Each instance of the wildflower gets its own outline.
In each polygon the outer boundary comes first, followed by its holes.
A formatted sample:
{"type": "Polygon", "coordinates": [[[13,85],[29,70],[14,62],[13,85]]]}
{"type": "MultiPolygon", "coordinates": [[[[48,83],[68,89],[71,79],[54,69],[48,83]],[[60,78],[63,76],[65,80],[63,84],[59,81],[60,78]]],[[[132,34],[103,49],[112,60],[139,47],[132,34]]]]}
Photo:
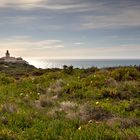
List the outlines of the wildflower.
{"type": "Polygon", "coordinates": [[[81,130],[81,126],[77,129],[80,130],[81,130]]]}
{"type": "Polygon", "coordinates": [[[88,123],[92,123],[92,120],[89,120],[88,123]]]}
{"type": "Polygon", "coordinates": [[[78,76],[78,79],[80,79],[80,76],[78,76]]]}
{"type": "Polygon", "coordinates": [[[96,75],[94,75],[94,78],[96,78],[96,75]]]}
{"type": "Polygon", "coordinates": [[[40,93],[36,93],[39,95],[40,95],[40,93]]]}
{"type": "Polygon", "coordinates": [[[26,97],[28,97],[28,94],[26,94],[26,97]]]}
{"type": "Polygon", "coordinates": [[[95,121],[96,124],[99,124],[101,122],[95,121]]]}
{"type": "Polygon", "coordinates": [[[66,85],[69,86],[69,83],[66,85]]]}
{"type": "Polygon", "coordinates": [[[24,93],[20,93],[20,96],[24,95],[22,94],[24,93]]]}
{"type": "Polygon", "coordinates": [[[97,101],[96,104],[97,105],[100,103],[97,101]]]}
{"type": "Polygon", "coordinates": [[[93,82],[94,81],[90,81],[91,85],[93,82]]]}

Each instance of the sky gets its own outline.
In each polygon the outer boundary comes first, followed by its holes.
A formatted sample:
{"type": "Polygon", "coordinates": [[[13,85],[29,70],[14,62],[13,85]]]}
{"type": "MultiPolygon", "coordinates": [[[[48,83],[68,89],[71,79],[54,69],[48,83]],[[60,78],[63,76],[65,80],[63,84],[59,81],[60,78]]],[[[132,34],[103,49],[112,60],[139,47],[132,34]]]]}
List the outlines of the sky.
{"type": "Polygon", "coordinates": [[[4,55],[7,49],[10,51],[11,55],[16,56],[20,56],[24,58],[55,58],[53,59],[62,58],[73,58],[82,59],[80,58],[88,59],[93,58],[98,59],[109,58],[134,58],[140,58],[140,0],[0,0],[0,56],[4,55]]]}

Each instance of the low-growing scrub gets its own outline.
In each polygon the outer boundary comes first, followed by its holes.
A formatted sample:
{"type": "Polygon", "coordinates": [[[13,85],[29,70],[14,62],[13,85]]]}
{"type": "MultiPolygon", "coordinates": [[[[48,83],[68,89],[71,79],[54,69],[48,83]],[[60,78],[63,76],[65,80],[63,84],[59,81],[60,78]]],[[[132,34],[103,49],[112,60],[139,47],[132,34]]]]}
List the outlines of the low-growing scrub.
{"type": "Polygon", "coordinates": [[[4,64],[0,64],[0,135],[0,139],[7,140],[30,140],[34,139],[39,140],[66,140],[70,139],[75,140],[130,140],[136,140],[140,139],[140,91],[140,72],[139,67],[127,67],[107,68],[99,69],[95,67],[84,69],[75,68],[72,66],[64,66],[63,69],[39,69],[26,65],[4,64]]]}

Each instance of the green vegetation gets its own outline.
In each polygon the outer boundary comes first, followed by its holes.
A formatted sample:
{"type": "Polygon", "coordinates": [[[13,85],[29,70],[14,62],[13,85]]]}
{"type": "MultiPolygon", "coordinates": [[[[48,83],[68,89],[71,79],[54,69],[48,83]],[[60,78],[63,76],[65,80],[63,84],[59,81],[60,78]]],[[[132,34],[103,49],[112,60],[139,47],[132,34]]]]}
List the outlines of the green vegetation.
{"type": "Polygon", "coordinates": [[[95,67],[87,69],[81,69],[65,66],[61,69],[38,69],[32,66],[23,64],[12,64],[2,63],[0,66],[0,139],[5,140],[136,140],[140,139],[140,67],[127,67],[109,68],[99,69],[95,67]]]}

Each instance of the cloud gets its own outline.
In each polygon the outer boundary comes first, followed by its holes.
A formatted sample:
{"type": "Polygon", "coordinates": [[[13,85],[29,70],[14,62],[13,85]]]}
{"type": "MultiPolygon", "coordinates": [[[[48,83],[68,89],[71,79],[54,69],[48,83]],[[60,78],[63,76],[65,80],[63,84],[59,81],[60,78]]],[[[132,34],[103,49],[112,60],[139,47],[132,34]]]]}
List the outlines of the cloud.
{"type": "Polygon", "coordinates": [[[70,0],[72,1],[66,0],[24,0],[26,1],[22,0],[10,0],[12,1],[6,0],[1,0],[0,3],[0,7],[7,8],[5,7],[9,8],[8,7],[16,9],[20,9],[22,8],[23,10],[36,9],[43,9],[57,11],[74,12],[79,12],[90,11],[88,10],[92,11],[96,9],[97,9],[97,8],[100,4],[101,3],[90,2],[92,1],[88,1],[84,2],[86,1],[76,0],[78,1],[70,0]]]}
{"type": "Polygon", "coordinates": [[[86,29],[102,29],[106,28],[109,29],[118,28],[135,27],[139,27],[140,25],[140,5],[138,5],[134,6],[125,8],[122,8],[114,9],[114,11],[113,10],[113,7],[107,7],[111,10],[109,11],[113,11],[113,12],[112,14],[103,14],[96,16],[98,15],[87,15],[83,17],[82,17],[85,22],[86,23],[81,24],[81,28],[86,29]]]}
{"type": "Polygon", "coordinates": [[[62,56],[68,58],[83,58],[88,59],[92,58],[97,59],[103,59],[120,58],[140,58],[140,49],[139,45],[133,44],[132,45],[126,44],[127,45],[122,45],[106,47],[96,47],[92,48],[82,47],[78,48],[68,49],[66,50],[65,48],[62,52],[61,50],[61,56],[58,56],[60,57],[62,56]],[[69,51],[69,55],[68,53],[69,51]]]}
{"type": "MultiPolygon", "coordinates": [[[[37,57],[44,58],[101,58],[140,58],[140,46],[136,44],[124,44],[116,46],[104,47],[91,47],[93,48],[82,46],[77,46],[79,47],[74,46],[68,47],[67,45],[69,45],[65,43],[61,40],[52,39],[44,40],[36,40],[31,38],[27,36],[17,36],[7,39],[0,39],[0,54],[2,57],[7,49],[11,52],[11,55],[16,56],[21,56],[27,58],[37,57]],[[64,47],[64,43],[66,46],[67,47],[64,47]]],[[[77,42],[76,44],[81,45],[79,44],[83,42],[77,42]]]]}
{"type": "Polygon", "coordinates": [[[9,0],[11,1],[7,0],[1,0],[0,3],[0,7],[13,7],[17,8],[20,7],[24,7],[31,8],[36,6],[42,2],[42,0],[17,0],[19,1],[15,0],[9,0]]]}
{"type": "Polygon", "coordinates": [[[25,28],[31,29],[32,28],[37,29],[41,31],[51,30],[54,31],[62,31],[70,30],[77,31],[95,29],[108,29],[132,27],[139,27],[140,25],[140,2],[135,0],[131,1],[132,0],[126,0],[122,1],[122,0],[115,1],[107,0],[108,1],[103,0],[99,1],[95,0],[86,0],[88,1],[80,0],[28,0],[22,1],[24,0],[15,1],[17,0],[1,0],[0,7],[4,7],[8,11],[4,12],[2,8],[0,16],[1,20],[0,24],[15,24],[14,26],[19,25],[17,26],[21,26],[26,23],[27,24],[25,28]],[[8,15],[6,14],[1,14],[4,13],[9,13],[8,15]],[[71,21],[68,19],[72,19],[71,21]]]}
{"type": "Polygon", "coordinates": [[[83,42],[76,42],[72,44],[76,45],[83,45],[85,43],[83,42]]]}
{"type": "Polygon", "coordinates": [[[30,53],[31,56],[37,54],[35,53],[39,53],[43,51],[47,51],[49,49],[56,50],[58,48],[63,48],[64,46],[62,41],[60,40],[35,40],[25,36],[17,36],[13,37],[9,39],[4,39],[0,40],[0,47],[1,53],[4,52],[6,51],[4,50],[9,50],[13,53],[16,54],[18,54],[18,53],[22,55],[22,54],[26,56],[26,52],[28,54],[30,53]]]}

